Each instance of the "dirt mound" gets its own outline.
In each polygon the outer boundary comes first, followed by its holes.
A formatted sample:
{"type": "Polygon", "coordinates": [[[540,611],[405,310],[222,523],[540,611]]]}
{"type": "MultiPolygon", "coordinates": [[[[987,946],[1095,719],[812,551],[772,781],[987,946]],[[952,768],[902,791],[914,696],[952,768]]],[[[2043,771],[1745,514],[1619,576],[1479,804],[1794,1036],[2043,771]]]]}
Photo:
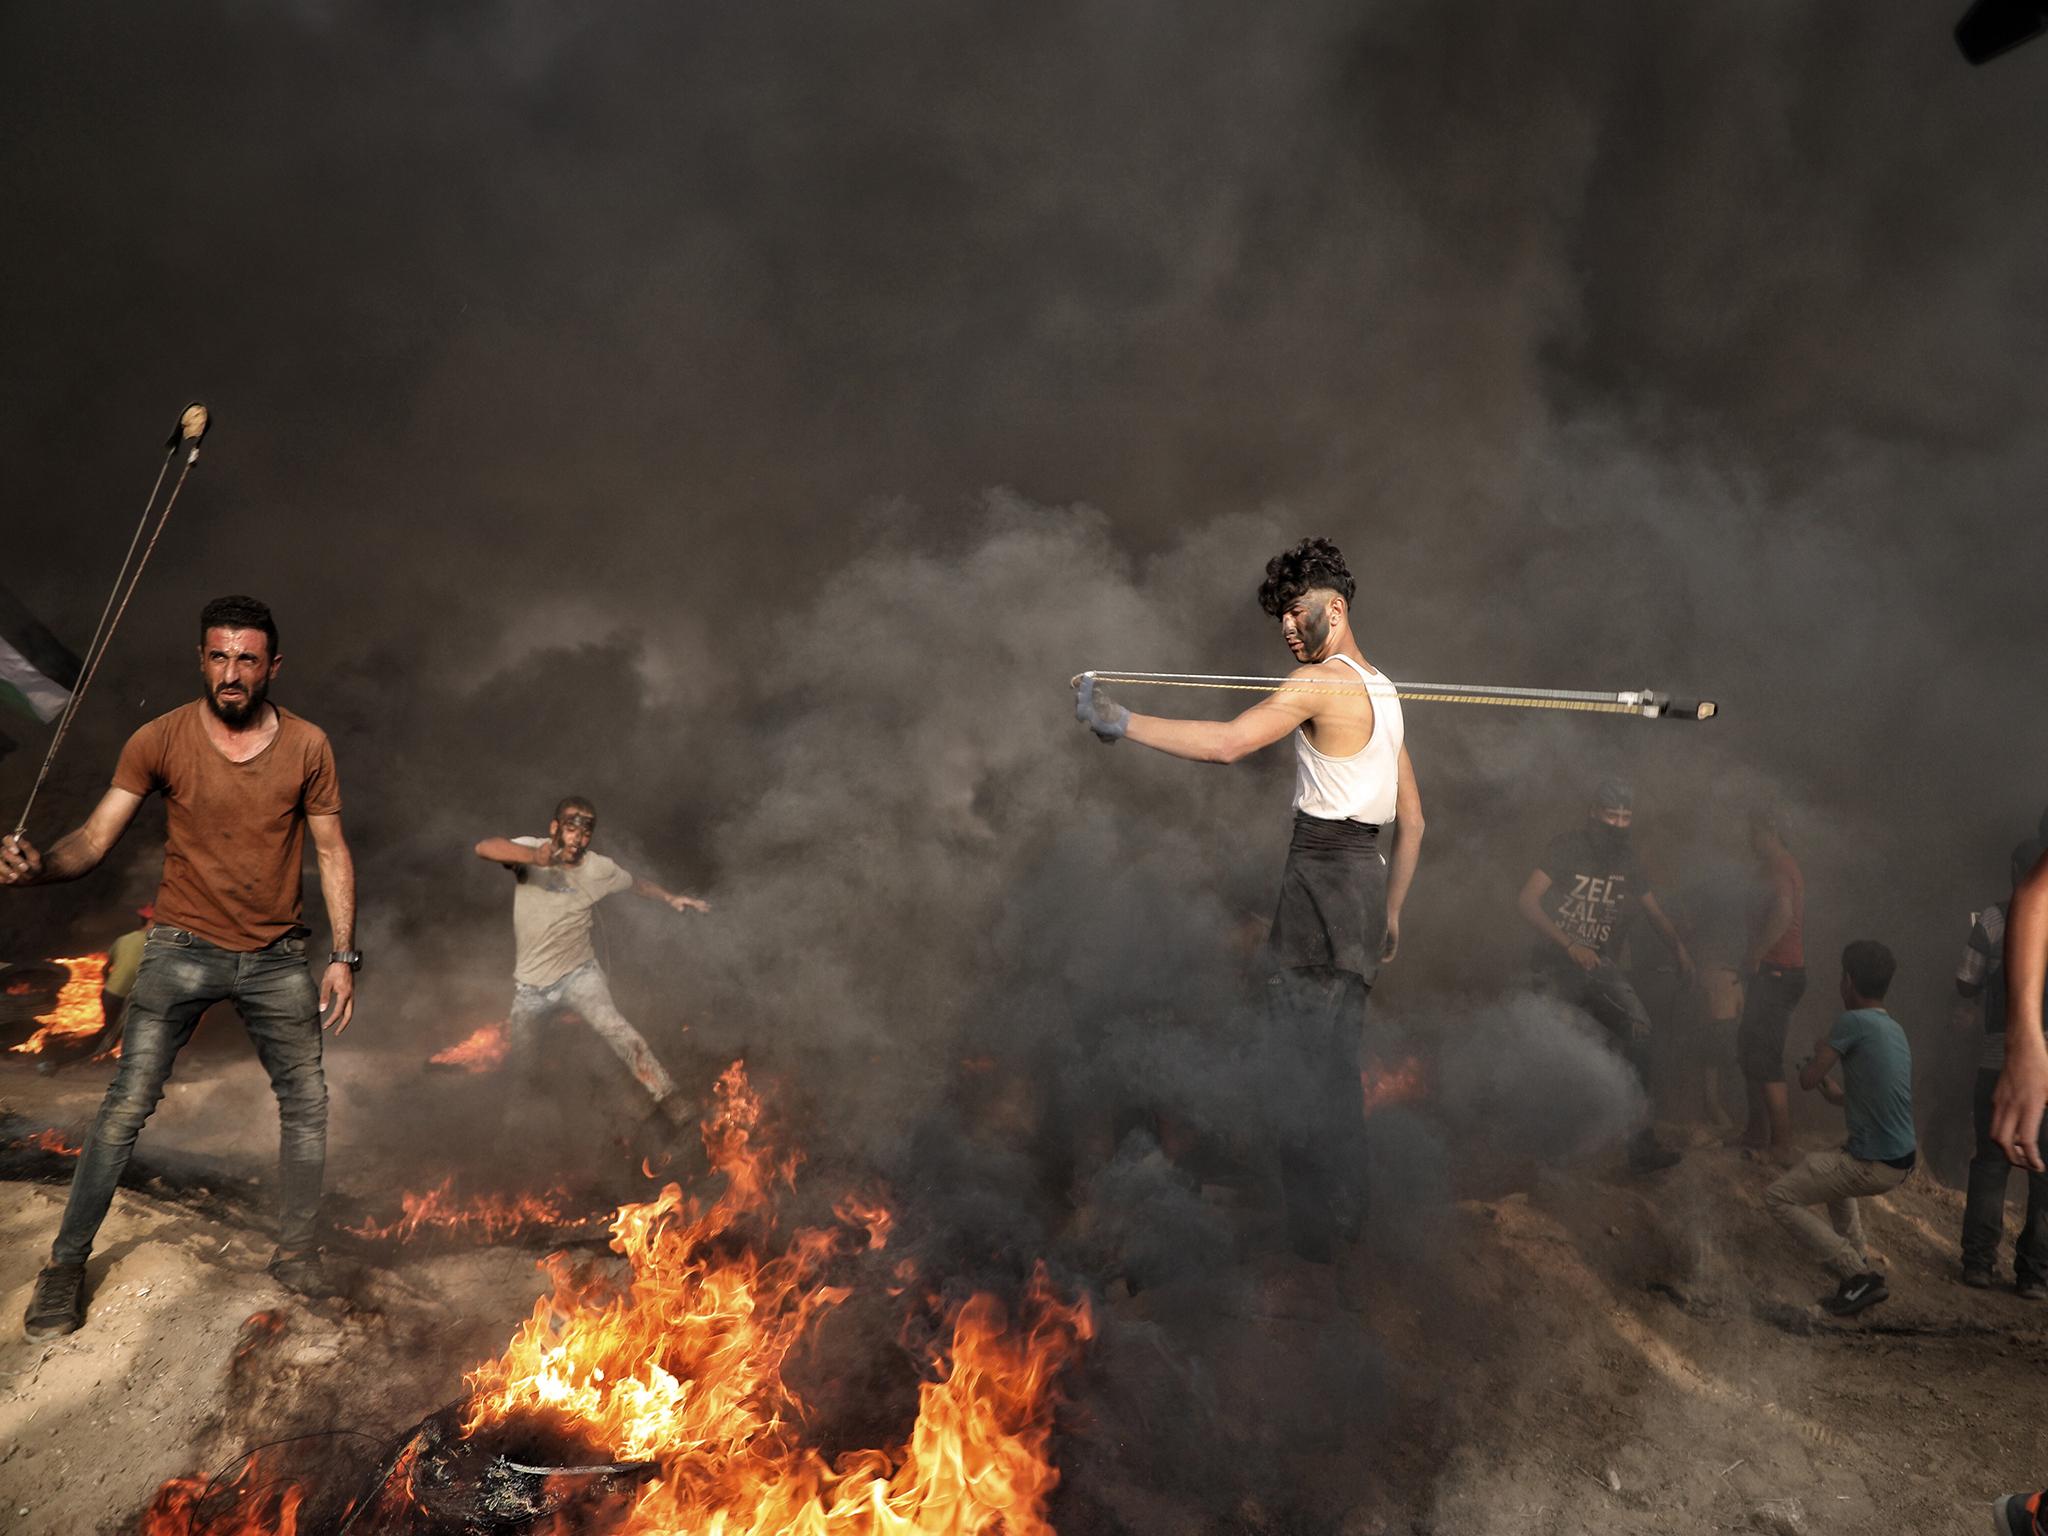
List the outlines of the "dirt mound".
{"type": "Polygon", "coordinates": [[[1719,1149],[1697,1153],[1653,1182],[1636,1184],[1552,1174],[1527,1193],[1461,1205],[1455,1257],[1425,1358],[1447,1373],[1437,1392],[1446,1457],[1419,1529],[1548,1532],[1980,1530],[1993,1494],[2039,1483],[2048,1467],[2031,1401],[2048,1348],[2048,1311],[2011,1293],[1969,1291],[1957,1279],[1961,1197],[1918,1173],[1899,1190],[1864,1206],[1868,1240],[1889,1266],[1891,1299],[1854,1320],[1835,1321],[1815,1304],[1833,1283],[1764,1213],[1761,1196],[1772,1172],[1719,1149]]]}
{"type": "MultiPolygon", "coordinates": [[[[1658,1533],[1978,1530],[1991,1495],[2040,1481],[2044,1467],[2031,1386],[2048,1355],[2048,1311],[2004,1291],[1968,1291],[1955,1278],[1960,1197],[1920,1173],[1866,1210],[1870,1239],[1890,1267],[1892,1298],[1855,1321],[1834,1321],[1815,1305],[1832,1281],[1763,1214],[1769,1170],[1716,1147],[1647,1182],[1624,1178],[1615,1159],[1540,1174],[1528,1188],[1458,1201],[1424,1251],[1380,1261],[1366,1278],[1363,1311],[1345,1307],[1328,1271],[1266,1258],[1201,1303],[1234,1312],[1228,1352],[1198,1361],[1157,1352],[1169,1403],[1228,1417],[1238,1454],[1268,1462],[1277,1492],[1206,1508],[1171,1466],[1115,1467],[1113,1401],[1079,1404],[1063,1532],[1372,1532],[1658,1533]],[[1361,1383],[1357,1423],[1316,1426],[1289,1417],[1289,1398],[1363,1329],[1378,1375],[1361,1383]]],[[[543,1285],[526,1250],[403,1251],[360,1267],[350,1304],[309,1305],[280,1291],[263,1271],[269,1245],[231,1210],[123,1189],[91,1267],[91,1322],[79,1335],[38,1347],[21,1342],[15,1324],[62,1205],[61,1185],[0,1183],[0,1525],[26,1536],[125,1531],[165,1478],[218,1468],[249,1446],[318,1431],[357,1431],[371,1447],[458,1393],[465,1368],[497,1352],[543,1285]]],[[[1127,1369],[1155,1320],[1188,1300],[1172,1283],[1111,1294],[1103,1311],[1127,1369]]]]}

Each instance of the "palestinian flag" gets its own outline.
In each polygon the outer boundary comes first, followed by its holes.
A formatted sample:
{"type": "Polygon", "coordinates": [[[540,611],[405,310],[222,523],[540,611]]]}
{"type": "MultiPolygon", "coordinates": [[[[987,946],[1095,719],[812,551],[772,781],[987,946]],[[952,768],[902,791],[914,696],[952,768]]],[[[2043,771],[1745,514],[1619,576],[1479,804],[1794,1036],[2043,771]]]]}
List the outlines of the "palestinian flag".
{"type": "Polygon", "coordinates": [[[10,705],[47,724],[62,713],[81,674],[81,661],[36,620],[4,585],[0,585],[0,704],[10,705]]]}

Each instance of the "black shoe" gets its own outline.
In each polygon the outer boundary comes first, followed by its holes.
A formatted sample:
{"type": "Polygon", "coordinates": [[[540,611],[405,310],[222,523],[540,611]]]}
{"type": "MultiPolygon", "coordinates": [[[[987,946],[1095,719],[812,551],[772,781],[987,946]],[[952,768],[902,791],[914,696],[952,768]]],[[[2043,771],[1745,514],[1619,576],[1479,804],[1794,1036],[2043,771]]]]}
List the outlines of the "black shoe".
{"type": "Polygon", "coordinates": [[[1961,1281],[1965,1286],[1975,1289],[1989,1289],[1995,1283],[1990,1269],[1965,1266],[1961,1274],[1961,1281]]]}
{"type": "Polygon", "coordinates": [[[268,1273],[285,1288],[309,1299],[332,1299],[345,1295],[329,1273],[317,1249],[297,1254],[277,1253],[267,1267],[268,1273]]]}
{"type": "Polygon", "coordinates": [[[1992,1504],[1993,1530],[1996,1536],[2034,1536],[2036,1525],[2030,1503],[2038,1495],[2014,1494],[1999,1498],[1992,1504]]]}
{"type": "Polygon", "coordinates": [[[85,1317],[84,1294],[85,1268],[83,1264],[69,1265],[51,1264],[39,1271],[30,1302],[24,1317],[24,1334],[29,1341],[41,1341],[72,1333],[81,1327],[85,1317]]]}
{"type": "Polygon", "coordinates": [[[1628,1171],[1633,1175],[1642,1176],[1667,1170],[1683,1161],[1683,1154],[1677,1150],[1657,1143],[1630,1148],[1627,1160],[1628,1171]]]}
{"type": "Polygon", "coordinates": [[[2020,1299],[2032,1301],[2048,1300],[2048,1282],[2038,1278],[2025,1278],[2018,1281],[2016,1285],[2016,1294],[2020,1299]]]}
{"type": "Polygon", "coordinates": [[[1881,1274],[1870,1272],[1853,1276],[1843,1281],[1836,1294],[1823,1300],[1821,1306],[1831,1314],[1840,1317],[1854,1316],[1869,1307],[1887,1299],[1889,1294],[1884,1278],[1881,1274]]]}

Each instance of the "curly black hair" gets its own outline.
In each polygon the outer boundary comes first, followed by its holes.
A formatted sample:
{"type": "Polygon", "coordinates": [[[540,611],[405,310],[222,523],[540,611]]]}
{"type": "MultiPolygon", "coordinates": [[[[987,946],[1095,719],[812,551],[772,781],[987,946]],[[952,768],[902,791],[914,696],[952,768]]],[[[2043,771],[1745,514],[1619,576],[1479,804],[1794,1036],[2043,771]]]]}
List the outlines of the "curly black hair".
{"type": "Polygon", "coordinates": [[[1259,604],[1268,615],[1278,618],[1304,592],[1320,589],[1336,592],[1349,603],[1355,594],[1355,583],[1339,548],[1327,538],[1308,538],[1267,562],[1266,577],[1259,589],[1259,604]]]}
{"type": "Polygon", "coordinates": [[[244,595],[231,595],[213,599],[203,608],[199,622],[199,638],[203,646],[208,630],[214,627],[258,630],[266,635],[269,655],[275,657],[278,653],[278,631],[270,608],[258,599],[244,595]]]}

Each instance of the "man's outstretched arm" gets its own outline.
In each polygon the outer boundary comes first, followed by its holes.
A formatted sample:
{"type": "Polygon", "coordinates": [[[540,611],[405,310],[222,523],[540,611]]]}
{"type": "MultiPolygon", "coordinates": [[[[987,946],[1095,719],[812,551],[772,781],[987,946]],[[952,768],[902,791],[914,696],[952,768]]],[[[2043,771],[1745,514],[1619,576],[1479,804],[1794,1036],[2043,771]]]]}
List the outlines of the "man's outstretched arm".
{"type": "Polygon", "coordinates": [[[527,865],[546,867],[552,863],[553,845],[545,842],[537,846],[524,845],[508,838],[494,837],[485,839],[475,845],[475,854],[481,859],[509,867],[527,865]]]}
{"type": "MultiPolygon", "coordinates": [[[[1210,763],[1233,763],[1284,738],[1316,713],[1316,705],[1310,690],[1271,694],[1229,721],[1196,721],[1137,714],[1098,695],[1094,678],[1084,678],[1077,687],[1076,717],[1105,741],[1126,739],[1185,760],[1210,763]]],[[[1291,676],[1311,682],[1328,680],[1318,668],[1300,668],[1291,676]]]]}
{"type": "Polygon", "coordinates": [[[25,836],[0,838],[0,885],[49,884],[77,879],[97,867],[126,831],[144,797],[123,789],[110,787],[83,825],[58,840],[44,855],[25,836]]]}
{"type": "Polygon", "coordinates": [[[641,877],[634,877],[631,889],[633,894],[667,905],[677,912],[690,911],[707,912],[711,910],[709,903],[697,898],[667,891],[653,882],[641,877]]]}

